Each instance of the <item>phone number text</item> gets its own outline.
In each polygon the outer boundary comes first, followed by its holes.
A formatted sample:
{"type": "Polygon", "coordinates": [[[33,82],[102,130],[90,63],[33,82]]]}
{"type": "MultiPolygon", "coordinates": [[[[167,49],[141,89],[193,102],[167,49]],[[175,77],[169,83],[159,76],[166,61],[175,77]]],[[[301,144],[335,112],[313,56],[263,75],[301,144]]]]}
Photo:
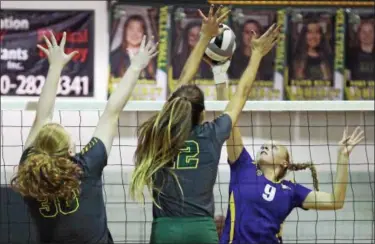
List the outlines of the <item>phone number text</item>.
{"type": "MultiPolygon", "coordinates": [[[[41,92],[46,80],[46,76],[40,75],[35,76],[33,75],[17,75],[14,82],[8,75],[2,75],[0,79],[0,85],[1,95],[22,95],[35,96],[40,95],[41,92]]],[[[57,95],[66,96],[87,96],[89,93],[89,80],[88,76],[77,76],[73,77],[65,76],[61,76],[60,79],[58,88],[57,95]]]]}

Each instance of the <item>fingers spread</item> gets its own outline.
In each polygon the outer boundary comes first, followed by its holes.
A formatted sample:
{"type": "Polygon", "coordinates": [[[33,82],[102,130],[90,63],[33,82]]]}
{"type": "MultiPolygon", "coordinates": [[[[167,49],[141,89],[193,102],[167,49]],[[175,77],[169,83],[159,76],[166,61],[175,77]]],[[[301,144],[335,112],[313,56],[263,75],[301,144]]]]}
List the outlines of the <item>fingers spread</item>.
{"type": "Polygon", "coordinates": [[[147,50],[149,50],[152,46],[154,42],[154,36],[152,36],[147,43],[147,44],[145,48],[147,50]]]}
{"type": "Polygon", "coordinates": [[[344,130],[342,139],[343,141],[345,137],[346,139],[348,132],[348,128],[347,126],[344,130]]]}
{"type": "Polygon", "coordinates": [[[79,53],[78,51],[74,51],[69,54],[68,55],[69,60],[73,58],[73,57],[79,53]]]}
{"type": "Polygon", "coordinates": [[[50,31],[50,35],[52,36],[50,36],[52,43],[53,46],[57,46],[58,45],[55,37],[52,31],[50,31]]]}
{"type": "Polygon", "coordinates": [[[213,15],[214,7],[213,3],[210,7],[208,15],[208,18],[211,18],[213,15]]]}
{"type": "Polygon", "coordinates": [[[154,53],[157,49],[159,43],[157,43],[153,45],[149,48],[149,53],[154,53]]]}
{"type": "Polygon", "coordinates": [[[146,43],[146,35],[144,35],[140,46],[140,50],[144,50],[146,43]]]}
{"type": "Polygon", "coordinates": [[[229,14],[231,11],[232,10],[229,10],[225,12],[217,19],[219,23],[220,21],[220,23],[225,19],[226,19],[229,14]]]}
{"type": "Polygon", "coordinates": [[[353,138],[351,138],[355,141],[356,141],[360,142],[362,139],[360,138],[364,138],[364,131],[362,130],[353,138]]]}
{"type": "Polygon", "coordinates": [[[357,144],[362,141],[365,137],[366,136],[361,136],[363,137],[357,138],[359,139],[355,141],[355,144],[357,144]]]}
{"type": "Polygon", "coordinates": [[[49,51],[45,48],[40,45],[37,45],[38,48],[48,56],[49,55],[49,51]]]}
{"type": "Polygon", "coordinates": [[[66,41],[66,31],[65,33],[64,31],[63,36],[60,43],[60,47],[64,50],[66,41]]]}
{"type": "Polygon", "coordinates": [[[223,8],[223,5],[220,5],[217,9],[214,16],[216,18],[218,18],[222,8],[223,8]]]}
{"type": "Polygon", "coordinates": [[[200,9],[198,9],[198,13],[203,20],[203,21],[207,21],[207,18],[200,9]]]}
{"type": "Polygon", "coordinates": [[[351,136],[354,137],[360,132],[360,127],[356,127],[351,136]]]}
{"type": "Polygon", "coordinates": [[[273,40],[271,44],[272,46],[272,47],[276,45],[281,39],[281,37],[279,36],[277,37],[273,40]]]}
{"type": "Polygon", "coordinates": [[[270,35],[273,31],[275,28],[276,24],[273,24],[262,36],[262,37],[266,37],[270,35]]]}
{"type": "Polygon", "coordinates": [[[150,56],[151,58],[151,59],[157,56],[158,54],[158,52],[156,52],[150,56]]]}
{"type": "Polygon", "coordinates": [[[52,48],[52,45],[48,38],[44,35],[43,36],[43,37],[47,46],[49,49],[52,48]]]}

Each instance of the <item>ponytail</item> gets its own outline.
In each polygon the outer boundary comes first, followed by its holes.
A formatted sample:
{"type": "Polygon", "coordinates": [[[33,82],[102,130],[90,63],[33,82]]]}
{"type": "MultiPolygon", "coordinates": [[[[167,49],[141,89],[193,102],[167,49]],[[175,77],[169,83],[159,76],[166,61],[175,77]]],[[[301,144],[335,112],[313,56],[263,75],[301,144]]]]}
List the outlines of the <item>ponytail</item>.
{"type": "MultiPolygon", "coordinates": [[[[141,125],[138,130],[138,142],[136,151],[134,156],[135,166],[130,186],[130,196],[134,199],[144,203],[143,192],[144,187],[146,185],[152,197],[153,183],[153,177],[158,170],[173,162],[191,133],[193,123],[192,117],[193,107],[191,102],[184,97],[172,96],[165,104],[163,108],[160,112],[153,116],[141,125]]],[[[171,170],[170,172],[176,180],[182,192],[182,189],[175,174],[171,170]]]]}
{"type": "Polygon", "coordinates": [[[313,163],[301,163],[297,164],[291,163],[288,166],[288,170],[295,171],[304,170],[308,168],[309,170],[310,168],[312,178],[313,180],[313,186],[316,191],[319,191],[319,189],[317,173],[316,169],[313,163]]]}
{"type": "Polygon", "coordinates": [[[16,176],[11,180],[11,187],[25,197],[31,197],[41,201],[46,200],[62,199],[69,201],[73,199],[75,195],[80,192],[80,176],[82,172],[81,168],[66,157],[54,157],[42,152],[32,152],[27,158],[19,167],[16,176]]]}

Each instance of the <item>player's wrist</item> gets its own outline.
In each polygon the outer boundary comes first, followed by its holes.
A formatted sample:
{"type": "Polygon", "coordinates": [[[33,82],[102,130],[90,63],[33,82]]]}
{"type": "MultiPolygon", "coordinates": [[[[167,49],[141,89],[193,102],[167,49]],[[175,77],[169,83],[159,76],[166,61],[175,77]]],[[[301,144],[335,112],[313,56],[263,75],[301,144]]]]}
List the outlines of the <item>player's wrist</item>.
{"type": "Polygon", "coordinates": [[[200,40],[204,41],[205,42],[209,43],[212,38],[212,36],[205,34],[207,33],[201,32],[200,33],[200,40]]]}
{"type": "Polygon", "coordinates": [[[140,67],[140,65],[135,64],[131,64],[129,68],[131,71],[138,72],[142,72],[140,71],[144,68],[140,67]]]}
{"type": "Polygon", "coordinates": [[[215,73],[214,71],[213,75],[214,73],[214,82],[216,85],[226,83],[229,81],[229,78],[226,72],[221,72],[215,73]]]}
{"type": "Polygon", "coordinates": [[[63,70],[64,66],[63,64],[59,63],[55,62],[57,63],[51,63],[49,66],[49,70],[52,71],[61,72],[63,70]]]}

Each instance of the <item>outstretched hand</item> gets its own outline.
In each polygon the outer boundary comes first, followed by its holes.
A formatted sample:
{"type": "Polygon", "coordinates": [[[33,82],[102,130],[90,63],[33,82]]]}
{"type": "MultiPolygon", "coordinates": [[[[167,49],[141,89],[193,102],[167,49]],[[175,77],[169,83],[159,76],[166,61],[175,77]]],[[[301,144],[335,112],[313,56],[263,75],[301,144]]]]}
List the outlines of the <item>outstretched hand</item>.
{"type": "Polygon", "coordinates": [[[149,39],[149,40],[146,45],[146,36],[143,36],[143,38],[139,49],[137,53],[128,52],[131,60],[131,65],[132,67],[137,69],[142,70],[147,67],[147,66],[151,59],[155,57],[158,54],[157,49],[158,43],[154,44],[153,39],[153,37],[149,39]]]}
{"type": "Polygon", "coordinates": [[[198,12],[201,18],[202,18],[202,22],[201,33],[206,36],[211,38],[217,36],[220,32],[219,28],[221,23],[223,22],[230,12],[230,10],[227,11],[221,14],[220,13],[223,7],[222,5],[219,6],[215,13],[214,12],[214,5],[211,5],[208,15],[209,16],[205,16],[201,10],[199,8],[198,12]]]}
{"type": "Polygon", "coordinates": [[[67,55],[64,51],[66,40],[66,32],[63,33],[63,36],[61,40],[60,45],[58,45],[56,39],[54,35],[51,30],[50,35],[51,42],[45,35],[43,37],[47,46],[48,49],[47,49],[40,45],[37,45],[38,48],[45,53],[48,58],[50,65],[56,65],[62,68],[71,60],[74,55],[78,54],[78,52],[74,51],[68,54],[67,55]]]}
{"type": "Polygon", "coordinates": [[[251,42],[251,46],[253,51],[259,53],[262,57],[266,55],[275,45],[278,41],[280,37],[279,38],[280,30],[281,26],[279,26],[275,24],[273,24],[262,36],[258,38],[256,33],[253,30],[253,37],[251,42]]]}
{"type": "Polygon", "coordinates": [[[350,152],[351,153],[355,146],[359,144],[364,138],[364,131],[359,127],[357,127],[349,137],[348,134],[348,129],[346,128],[343,133],[343,136],[340,142],[339,143],[340,149],[339,147],[339,152],[345,155],[349,156],[350,152]]]}

